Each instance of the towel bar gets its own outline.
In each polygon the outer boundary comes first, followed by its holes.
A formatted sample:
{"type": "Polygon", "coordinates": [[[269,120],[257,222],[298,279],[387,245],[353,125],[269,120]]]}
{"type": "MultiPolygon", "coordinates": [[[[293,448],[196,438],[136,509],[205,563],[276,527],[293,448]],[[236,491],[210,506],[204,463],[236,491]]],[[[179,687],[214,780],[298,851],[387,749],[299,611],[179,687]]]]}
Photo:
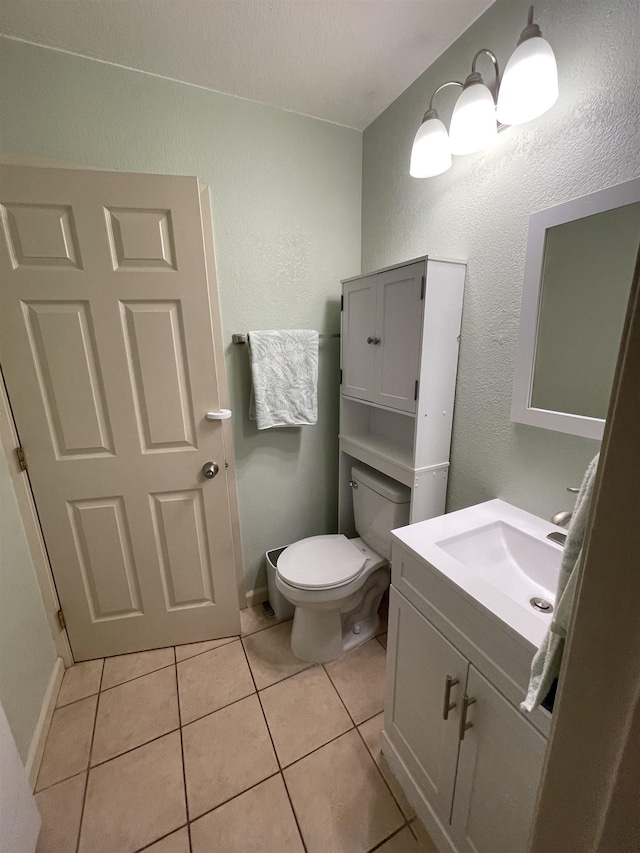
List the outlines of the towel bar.
{"type": "MultiPolygon", "coordinates": [[[[247,343],[248,334],[239,334],[235,333],[237,334],[232,334],[232,343],[238,345],[247,343]]],[[[319,339],[334,338],[340,338],[340,333],[335,333],[331,334],[319,334],[319,339]]]]}

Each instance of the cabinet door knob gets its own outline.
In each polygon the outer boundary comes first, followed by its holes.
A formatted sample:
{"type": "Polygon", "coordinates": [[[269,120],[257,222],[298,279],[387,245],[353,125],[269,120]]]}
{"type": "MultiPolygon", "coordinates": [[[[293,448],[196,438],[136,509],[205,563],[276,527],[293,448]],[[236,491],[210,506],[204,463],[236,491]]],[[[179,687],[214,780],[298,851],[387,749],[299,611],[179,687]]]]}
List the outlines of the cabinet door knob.
{"type": "Polygon", "coordinates": [[[375,337],[368,337],[367,339],[367,343],[370,344],[376,345],[380,343],[382,339],[375,337]]]}
{"type": "Polygon", "coordinates": [[[457,707],[457,702],[451,702],[451,688],[459,683],[459,678],[453,678],[447,674],[445,682],[445,687],[443,709],[443,719],[447,721],[450,711],[457,707]]]}
{"type": "Polygon", "coordinates": [[[463,702],[460,720],[459,738],[462,742],[465,736],[465,732],[473,726],[473,723],[467,721],[467,711],[470,706],[476,703],[477,699],[470,697],[465,693],[463,696],[463,702]]]}

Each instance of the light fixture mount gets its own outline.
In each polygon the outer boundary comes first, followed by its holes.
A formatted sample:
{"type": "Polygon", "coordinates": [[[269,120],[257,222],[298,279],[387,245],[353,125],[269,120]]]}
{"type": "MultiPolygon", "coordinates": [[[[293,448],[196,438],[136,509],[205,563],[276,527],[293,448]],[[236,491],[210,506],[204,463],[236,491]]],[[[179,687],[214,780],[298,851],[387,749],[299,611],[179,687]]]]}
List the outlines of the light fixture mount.
{"type": "Polygon", "coordinates": [[[538,37],[542,37],[542,31],[538,24],[533,22],[534,8],[532,4],[528,11],[528,16],[527,25],[523,30],[518,40],[517,45],[518,46],[528,39],[538,37]]]}

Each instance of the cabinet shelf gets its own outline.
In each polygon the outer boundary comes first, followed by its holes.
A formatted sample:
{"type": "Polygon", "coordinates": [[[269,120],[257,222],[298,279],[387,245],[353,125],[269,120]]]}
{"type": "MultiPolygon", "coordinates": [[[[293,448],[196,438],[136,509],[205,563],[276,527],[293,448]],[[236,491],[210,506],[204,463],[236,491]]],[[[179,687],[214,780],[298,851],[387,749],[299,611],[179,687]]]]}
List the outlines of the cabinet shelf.
{"type": "Polygon", "coordinates": [[[385,437],[369,433],[356,433],[348,435],[340,434],[341,449],[348,454],[369,465],[378,469],[408,486],[413,486],[414,472],[412,454],[412,448],[400,445],[385,437]]]}
{"type": "Polygon", "coordinates": [[[405,411],[388,406],[344,394],[342,394],[342,399],[355,404],[378,409],[385,411],[391,412],[398,415],[415,420],[416,416],[416,412],[405,411]]]}

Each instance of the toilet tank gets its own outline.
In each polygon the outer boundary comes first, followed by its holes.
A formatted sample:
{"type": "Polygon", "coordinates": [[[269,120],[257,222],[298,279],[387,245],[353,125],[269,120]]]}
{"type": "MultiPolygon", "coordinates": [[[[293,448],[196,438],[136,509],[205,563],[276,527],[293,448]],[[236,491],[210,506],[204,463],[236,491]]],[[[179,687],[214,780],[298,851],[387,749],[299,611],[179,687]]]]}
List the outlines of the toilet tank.
{"type": "Polygon", "coordinates": [[[410,489],[375,470],[359,465],[353,465],[351,470],[354,517],[356,530],[365,543],[388,561],[391,555],[391,530],[409,524],[410,489]]]}

